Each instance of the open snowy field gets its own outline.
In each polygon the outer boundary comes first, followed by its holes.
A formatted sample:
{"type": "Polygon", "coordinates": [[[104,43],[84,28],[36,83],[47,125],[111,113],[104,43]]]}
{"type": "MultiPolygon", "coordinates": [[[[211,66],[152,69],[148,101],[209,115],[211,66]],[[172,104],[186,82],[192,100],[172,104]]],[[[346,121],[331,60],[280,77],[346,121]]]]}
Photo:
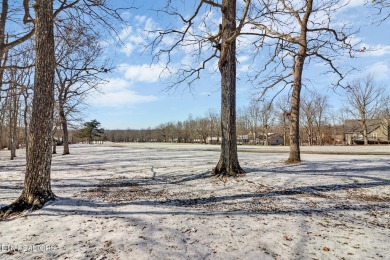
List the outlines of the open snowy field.
{"type": "MultiPolygon", "coordinates": [[[[69,156],[54,155],[52,171],[53,191],[59,198],[38,211],[28,213],[17,219],[0,222],[0,259],[390,259],[390,146],[318,147],[303,147],[302,165],[286,165],[288,147],[239,146],[239,157],[241,165],[248,173],[244,176],[223,181],[211,177],[209,173],[219,160],[219,147],[210,145],[150,144],[117,144],[109,143],[102,145],[73,145],[69,156]]],[[[24,151],[18,150],[18,158],[13,161],[8,161],[9,151],[0,151],[0,207],[7,205],[17,198],[21,191],[23,184],[25,162],[24,151]]]]}

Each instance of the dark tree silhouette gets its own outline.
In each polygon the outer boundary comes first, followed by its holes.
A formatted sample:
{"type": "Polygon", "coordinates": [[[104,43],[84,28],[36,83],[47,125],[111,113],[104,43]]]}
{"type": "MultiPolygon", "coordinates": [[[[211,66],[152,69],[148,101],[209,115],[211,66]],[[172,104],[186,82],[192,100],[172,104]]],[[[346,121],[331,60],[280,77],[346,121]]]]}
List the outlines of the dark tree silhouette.
{"type": "Polygon", "coordinates": [[[85,138],[88,144],[89,143],[90,144],[97,139],[100,141],[102,141],[104,137],[104,130],[103,128],[99,128],[101,124],[97,120],[94,120],[84,123],[84,128],[82,128],[79,132],[78,136],[81,138],[85,138]]]}

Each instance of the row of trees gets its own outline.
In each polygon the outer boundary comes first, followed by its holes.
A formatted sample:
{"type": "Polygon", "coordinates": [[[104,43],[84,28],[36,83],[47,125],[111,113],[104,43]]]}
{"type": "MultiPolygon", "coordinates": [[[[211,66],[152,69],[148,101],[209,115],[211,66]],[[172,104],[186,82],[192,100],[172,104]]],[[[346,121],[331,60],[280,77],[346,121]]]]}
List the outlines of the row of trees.
{"type": "MultiPolygon", "coordinates": [[[[308,145],[345,144],[344,134],[351,130],[344,124],[347,120],[352,119],[359,123],[366,143],[368,143],[367,122],[373,119],[390,118],[389,109],[389,97],[383,86],[379,85],[369,74],[366,78],[354,81],[342,92],[344,105],[335,110],[330,105],[328,96],[306,90],[302,96],[300,106],[300,144],[308,145]]],[[[209,137],[213,137],[213,143],[221,141],[220,114],[211,110],[202,117],[195,118],[191,115],[184,121],[162,123],[154,128],[135,130],[105,130],[107,140],[114,142],[167,142],[190,143],[211,143],[209,137]]],[[[251,100],[246,107],[238,108],[236,122],[238,136],[242,138],[250,133],[263,140],[262,144],[267,145],[267,137],[271,134],[276,134],[283,137],[285,146],[290,143],[286,113],[288,109],[289,96],[283,96],[273,102],[265,100],[261,101],[251,100]]]]}
{"type": "MultiPolygon", "coordinates": [[[[342,135],[347,130],[343,123],[348,119],[355,119],[361,121],[364,139],[368,144],[367,121],[376,118],[388,117],[388,110],[386,106],[389,100],[383,87],[376,84],[372,77],[369,76],[359,81],[354,81],[344,92],[345,99],[344,106],[335,111],[329,106],[328,96],[310,91],[305,91],[302,96],[300,120],[300,144],[311,145],[317,145],[343,143],[342,135]]],[[[154,128],[135,130],[109,130],[104,132],[97,120],[84,123],[80,130],[73,130],[72,142],[83,141],[87,143],[106,140],[117,142],[168,142],[191,143],[217,143],[221,141],[220,120],[220,113],[210,110],[205,116],[193,118],[192,114],[184,121],[164,123],[154,128]],[[212,141],[206,139],[213,136],[212,141]]],[[[257,137],[263,139],[261,143],[267,145],[269,134],[276,134],[283,137],[286,146],[289,142],[287,119],[285,114],[288,108],[288,97],[284,96],[273,102],[253,100],[245,107],[239,108],[237,114],[237,135],[241,137],[239,141],[243,143],[257,144],[253,140],[249,143],[245,136],[251,133],[251,138],[257,137]]],[[[64,146],[64,154],[69,153],[68,131],[63,131],[61,124],[54,135],[54,139],[61,142],[64,146]]],[[[25,133],[25,129],[21,127],[14,128],[10,127],[10,131],[21,132],[25,133]]],[[[11,159],[15,156],[15,149],[10,141],[11,159]]],[[[26,137],[20,134],[18,143],[23,142],[26,137]]],[[[52,150],[55,154],[55,143],[52,150]]]]}

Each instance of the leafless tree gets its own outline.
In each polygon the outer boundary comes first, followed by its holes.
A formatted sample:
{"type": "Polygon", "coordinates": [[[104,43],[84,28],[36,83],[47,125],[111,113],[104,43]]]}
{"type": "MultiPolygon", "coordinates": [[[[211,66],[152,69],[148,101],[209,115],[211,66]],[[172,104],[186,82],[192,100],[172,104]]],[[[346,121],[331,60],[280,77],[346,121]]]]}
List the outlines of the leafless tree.
{"type": "Polygon", "coordinates": [[[313,145],[314,136],[315,122],[315,115],[316,111],[315,102],[311,97],[312,96],[302,96],[301,99],[301,110],[302,110],[300,114],[302,121],[301,119],[301,124],[305,130],[307,137],[308,146],[309,145],[313,145]]]}
{"type": "Polygon", "coordinates": [[[23,134],[20,131],[24,128],[26,131],[26,122],[28,106],[25,104],[30,101],[27,94],[31,91],[31,79],[32,67],[28,65],[33,62],[32,59],[31,52],[27,44],[23,44],[7,51],[5,57],[3,65],[3,70],[1,78],[0,97],[0,131],[1,133],[0,144],[7,134],[9,141],[7,145],[11,152],[11,161],[16,155],[16,149],[21,144],[26,143],[26,134],[24,134],[24,141],[19,136],[23,134]],[[18,123],[23,116],[23,123],[18,123]],[[7,127],[9,131],[2,131],[7,127]],[[6,121],[5,115],[7,115],[8,121],[6,121]]]}
{"type": "Polygon", "coordinates": [[[314,93],[314,98],[316,107],[315,112],[316,110],[315,117],[315,121],[317,132],[317,145],[323,145],[323,135],[324,133],[323,128],[326,123],[326,114],[328,113],[329,109],[328,98],[326,95],[322,95],[317,93],[314,93]]]}
{"type": "Polygon", "coordinates": [[[288,134],[288,125],[287,118],[290,110],[290,106],[289,103],[290,97],[285,95],[279,98],[276,104],[276,108],[278,117],[279,117],[279,121],[283,138],[284,142],[284,145],[288,145],[289,143],[288,134]]]}
{"type": "Polygon", "coordinates": [[[58,110],[59,120],[63,134],[63,155],[69,154],[69,144],[68,121],[78,113],[78,109],[87,95],[93,91],[98,89],[99,84],[104,83],[99,74],[105,73],[111,70],[107,65],[105,61],[100,61],[102,55],[103,49],[99,44],[99,35],[93,34],[87,27],[77,27],[77,25],[68,24],[65,34],[57,34],[56,55],[57,64],[55,72],[56,78],[56,94],[58,105],[58,110]]]}
{"type": "Polygon", "coordinates": [[[204,118],[198,118],[195,120],[196,124],[195,130],[196,130],[198,138],[199,139],[201,140],[201,143],[206,143],[207,139],[208,136],[212,136],[210,130],[211,128],[209,119],[206,117],[202,117],[204,118]]]}
{"type": "Polygon", "coordinates": [[[251,131],[255,138],[254,141],[256,140],[256,137],[259,133],[259,129],[258,129],[260,121],[262,111],[261,110],[259,102],[257,99],[251,99],[250,103],[246,110],[247,118],[251,127],[251,131]]]}
{"type": "Polygon", "coordinates": [[[337,60],[341,60],[340,56],[351,53],[353,49],[350,38],[352,34],[343,26],[334,27],[334,14],[341,7],[339,1],[334,0],[318,1],[311,0],[305,1],[277,0],[259,0],[254,4],[249,16],[249,22],[252,28],[245,33],[250,36],[259,38],[252,43],[258,47],[269,51],[269,57],[259,74],[257,70],[253,81],[262,86],[262,93],[264,94],[271,89],[277,93],[281,92],[286,88],[292,88],[291,97],[291,109],[285,113],[290,122],[290,153],[287,163],[297,163],[301,162],[299,142],[299,123],[300,101],[304,70],[311,62],[317,62],[327,65],[331,72],[335,73],[338,78],[336,85],[346,76],[337,64],[337,60]]]}
{"type": "Polygon", "coordinates": [[[249,141],[247,137],[247,135],[251,130],[251,122],[248,116],[246,107],[239,107],[237,110],[237,117],[236,121],[237,127],[237,133],[238,143],[241,144],[246,144],[247,141],[249,141]]]}
{"type": "Polygon", "coordinates": [[[237,152],[236,121],[236,40],[240,33],[245,23],[248,10],[252,0],[243,0],[242,13],[237,20],[237,0],[224,0],[220,1],[206,0],[200,0],[195,5],[193,14],[188,17],[181,14],[172,6],[173,1],[168,1],[168,9],[161,11],[179,18],[183,24],[183,27],[170,29],[157,30],[157,37],[150,46],[153,51],[164,42],[165,37],[174,37],[174,44],[166,48],[160,48],[156,53],[156,57],[160,57],[167,53],[168,66],[170,64],[173,51],[182,48],[195,47],[198,59],[201,60],[199,66],[195,67],[185,67],[178,70],[179,78],[176,84],[180,84],[186,82],[190,84],[200,77],[201,72],[205,69],[206,65],[215,58],[218,58],[218,68],[221,74],[221,130],[222,134],[221,155],[219,161],[214,169],[212,173],[218,176],[233,176],[244,172],[239,163],[237,152]],[[205,18],[210,10],[215,10],[222,15],[222,23],[218,25],[212,24],[207,24],[205,18]],[[201,32],[196,30],[196,22],[200,19],[200,24],[206,25],[207,29],[211,28],[215,25],[215,28],[201,32]]]}
{"type": "Polygon", "coordinates": [[[302,96],[301,109],[302,110],[301,117],[302,118],[301,123],[302,127],[304,128],[307,136],[307,141],[308,145],[323,145],[323,137],[324,131],[323,127],[325,123],[325,116],[329,109],[327,100],[327,96],[312,91],[308,91],[302,96]]]}
{"type": "Polygon", "coordinates": [[[9,86],[7,98],[9,99],[8,105],[9,121],[9,147],[11,152],[10,159],[13,160],[16,156],[16,151],[18,144],[18,132],[17,121],[18,123],[20,97],[19,90],[16,84],[21,79],[17,79],[16,69],[10,69],[9,72],[9,77],[12,82],[9,86]]]}
{"type": "Polygon", "coordinates": [[[382,108],[386,106],[386,102],[388,101],[388,94],[386,94],[386,89],[375,82],[374,78],[370,75],[369,75],[362,79],[353,81],[348,87],[345,91],[346,100],[346,104],[345,108],[354,119],[358,120],[361,126],[365,145],[368,145],[368,120],[376,118],[380,115],[382,108]]]}
{"type": "Polygon", "coordinates": [[[185,142],[189,143],[193,143],[194,139],[196,138],[196,134],[194,133],[195,125],[195,121],[192,116],[191,113],[188,117],[188,119],[183,122],[183,134],[185,142]]]}
{"type": "Polygon", "coordinates": [[[274,109],[273,105],[270,101],[264,100],[261,105],[261,109],[260,116],[261,114],[260,120],[263,134],[264,138],[264,145],[269,145],[269,138],[270,130],[273,126],[273,122],[275,121],[274,115],[274,109]]]}
{"type": "Polygon", "coordinates": [[[174,133],[174,123],[172,122],[167,122],[169,123],[164,123],[159,125],[157,128],[159,132],[159,134],[164,142],[173,142],[175,138],[174,133]]]}
{"type": "Polygon", "coordinates": [[[219,140],[221,131],[220,127],[221,127],[220,117],[219,113],[213,110],[209,110],[207,116],[210,123],[210,137],[212,137],[217,138],[216,142],[217,142],[221,141],[219,140]]]}

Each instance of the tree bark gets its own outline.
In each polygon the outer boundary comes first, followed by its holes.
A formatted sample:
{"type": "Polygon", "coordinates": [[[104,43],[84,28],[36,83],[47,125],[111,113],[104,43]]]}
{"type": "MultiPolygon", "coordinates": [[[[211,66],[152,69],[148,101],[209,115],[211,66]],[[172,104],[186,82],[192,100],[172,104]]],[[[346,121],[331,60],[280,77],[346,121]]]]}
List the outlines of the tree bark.
{"type": "MultiPolygon", "coordinates": [[[[290,150],[289,157],[286,163],[300,163],[301,161],[300,155],[299,132],[299,113],[300,103],[301,81],[301,77],[295,77],[294,80],[293,90],[291,100],[291,104],[290,127],[290,150]]],[[[300,70],[302,75],[303,65],[303,61],[300,70]]],[[[298,64],[295,69],[299,68],[298,64]]],[[[298,71],[295,72],[298,73],[298,71]]]]}
{"type": "Polygon", "coordinates": [[[11,153],[10,158],[12,161],[16,157],[17,141],[18,143],[17,136],[17,128],[18,106],[19,108],[18,101],[19,97],[16,92],[16,88],[14,85],[13,88],[11,92],[10,111],[9,110],[10,116],[10,123],[9,121],[10,127],[10,145],[11,153]]]}
{"type": "Polygon", "coordinates": [[[69,137],[68,126],[65,114],[63,110],[63,109],[59,111],[63,132],[63,155],[67,155],[70,154],[69,145],[69,137]]]}
{"type": "Polygon", "coordinates": [[[290,131],[290,150],[289,157],[287,163],[293,164],[301,162],[300,151],[300,138],[299,127],[300,101],[302,81],[302,76],[304,64],[306,56],[307,48],[307,33],[308,23],[309,17],[312,11],[312,6],[313,0],[307,1],[306,11],[303,17],[301,24],[301,28],[299,42],[300,46],[298,54],[295,60],[294,71],[294,76],[293,89],[291,99],[290,131]]]}
{"type": "Polygon", "coordinates": [[[364,116],[362,121],[363,131],[363,135],[364,145],[368,145],[369,144],[368,139],[368,138],[367,122],[364,116]]]}
{"type": "Polygon", "coordinates": [[[52,134],[54,102],[54,76],[55,62],[53,22],[53,0],[36,0],[33,6],[35,10],[35,44],[36,58],[35,67],[34,90],[31,121],[29,132],[29,141],[24,188],[20,197],[12,204],[1,209],[0,212],[0,218],[5,218],[17,214],[19,214],[28,209],[33,210],[42,208],[45,203],[56,198],[51,189],[50,177],[52,153],[51,155],[52,134]]]}
{"type": "MultiPolygon", "coordinates": [[[[8,12],[8,0],[3,0],[2,3],[2,7],[0,17],[0,46],[4,46],[5,44],[6,37],[5,36],[5,29],[8,12]]],[[[4,73],[4,69],[2,67],[6,64],[8,51],[3,51],[3,47],[0,47],[0,91],[1,93],[4,73]]],[[[1,108],[0,111],[0,149],[3,149],[4,145],[4,141],[3,136],[4,135],[3,128],[3,121],[5,117],[5,108],[1,108]]],[[[0,103],[1,105],[2,98],[0,94],[0,103]]]]}
{"type": "Polygon", "coordinates": [[[23,113],[24,127],[24,141],[26,152],[26,157],[27,159],[28,143],[28,117],[28,98],[29,96],[28,89],[27,87],[24,93],[23,92],[24,100],[24,109],[23,113]]]}
{"type": "Polygon", "coordinates": [[[0,150],[4,148],[3,137],[3,111],[4,110],[0,109],[0,150]]]}
{"type": "Polygon", "coordinates": [[[234,39],[229,42],[227,40],[234,34],[236,27],[236,0],[223,0],[222,17],[222,41],[219,68],[221,75],[221,124],[222,136],[221,153],[219,161],[212,173],[218,176],[233,176],[244,173],[244,171],[240,166],[238,159],[237,148],[236,121],[236,40],[234,39]]]}

